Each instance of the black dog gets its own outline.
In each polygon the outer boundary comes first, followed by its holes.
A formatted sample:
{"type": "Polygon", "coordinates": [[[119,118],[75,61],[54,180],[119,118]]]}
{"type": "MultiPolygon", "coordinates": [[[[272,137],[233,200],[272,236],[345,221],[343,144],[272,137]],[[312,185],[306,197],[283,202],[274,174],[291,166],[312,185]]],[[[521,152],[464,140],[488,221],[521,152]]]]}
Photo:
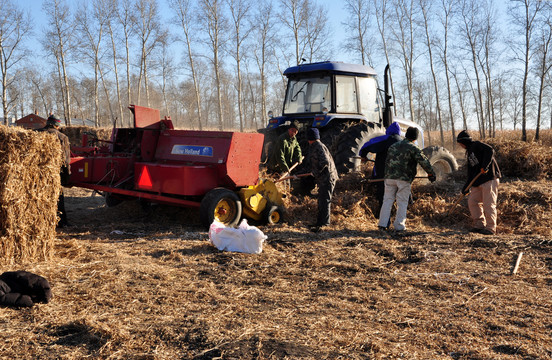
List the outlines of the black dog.
{"type": "Polygon", "coordinates": [[[50,285],[46,279],[38,275],[25,271],[16,271],[14,272],[5,272],[0,275],[0,306],[27,307],[32,307],[36,303],[48,303],[52,296],[50,285]]]}

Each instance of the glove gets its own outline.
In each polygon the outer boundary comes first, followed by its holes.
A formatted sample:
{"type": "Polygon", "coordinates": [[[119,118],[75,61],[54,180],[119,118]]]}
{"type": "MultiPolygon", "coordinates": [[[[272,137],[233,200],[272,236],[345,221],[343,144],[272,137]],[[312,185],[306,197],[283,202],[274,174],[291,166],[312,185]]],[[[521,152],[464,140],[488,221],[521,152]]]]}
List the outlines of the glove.
{"type": "Polygon", "coordinates": [[[428,178],[431,183],[435,182],[436,180],[436,175],[432,174],[431,174],[427,176],[429,177],[428,178]]]}
{"type": "Polygon", "coordinates": [[[481,174],[485,174],[489,171],[484,169],[484,168],[481,168],[481,174]]]}

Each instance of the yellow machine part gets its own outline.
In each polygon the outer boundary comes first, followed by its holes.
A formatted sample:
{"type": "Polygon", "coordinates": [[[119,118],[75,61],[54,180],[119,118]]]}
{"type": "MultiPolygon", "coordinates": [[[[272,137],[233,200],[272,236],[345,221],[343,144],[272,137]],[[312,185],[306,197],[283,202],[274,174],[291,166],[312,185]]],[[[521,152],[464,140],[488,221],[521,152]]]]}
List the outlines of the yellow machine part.
{"type": "Polygon", "coordinates": [[[268,203],[275,205],[283,206],[282,194],[278,190],[273,182],[269,180],[263,180],[261,179],[257,185],[247,187],[240,189],[239,194],[243,207],[243,213],[250,218],[257,221],[261,220],[263,211],[264,211],[268,203]]]}

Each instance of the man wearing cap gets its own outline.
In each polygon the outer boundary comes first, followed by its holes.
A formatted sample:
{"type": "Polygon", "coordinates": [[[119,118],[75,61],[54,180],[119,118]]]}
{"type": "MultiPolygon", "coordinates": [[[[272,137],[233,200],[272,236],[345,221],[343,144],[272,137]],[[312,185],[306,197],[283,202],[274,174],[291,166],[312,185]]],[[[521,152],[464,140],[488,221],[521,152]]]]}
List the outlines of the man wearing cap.
{"type": "Polygon", "coordinates": [[[428,179],[433,183],[436,179],[436,175],[429,161],[420,148],[414,144],[419,135],[419,130],[414,127],[409,127],[406,132],[405,139],[390,146],[387,154],[384,179],[385,189],[384,197],[379,219],[378,226],[381,229],[388,229],[390,222],[391,209],[395,200],[397,204],[396,218],[393,223],[395,231],[404,231],[406,228],[407,208],[411,192],[411,184],[415,177],[417,172],[418,163],[428,173],[428,179]]]}
{"type": "Polygon", "coordinates": [[[303,158],[300,146],[296,138],[298,131],[298,126],[296,122],[292,122],[286,132],[280,135],[275,144],[269,164],[269,169],[273,172],[285,174],[289,172],[291,167],[296,163],[301,163],[303,158]]]}
{"type": "Polygon", "coordinates": [[[501,173],[494,155],[494,149],[490,146],[482,142],[473,140],[466,130],[459,132],[457,138],[457,142],[466,150],[467,164],[467,180],[461,192],[466,196],[469,192],[468,205],[474,227],[469,231],[480,233],[486,235],[492,235],[496,233],[497,217],[497,208],[496,210],[499,180],[501,173]],[[473,182],[471,188],[467,187],[473,182]]]}
{"type": "MultiPolygon", "coordinates": [[[[64,185],[67,183],[70,173],[70,159],[71,157],[69,140],[67,136],[59,131],[61,120],[52,114],[48,118],[45,127],[37,130],[40,131],[45,131],[56,135],[58,138],[62,147],[64,161],[61,169],[60,170],[61,184],[64,185]]],[[[63,188],[62,190],[61,188],[58,200],[58,212],[60,215],[60,220],[57,226],[62,227],[68,225],[64,202],[63,188]]]]}
{"type": "Polygon", "coordinates": [[[338,178],[338,174],[332,157],[328,149],[320,140],[319,130],[316,128],[311,128],[307,130],[307,139],[309,144],[308,163],[312,174],[318,187],[318,211],[316,223],[310,226],[310,231],[317,232],[324,226],[330,225],[330,212],[331,200],[336,183],[338,178]]]}

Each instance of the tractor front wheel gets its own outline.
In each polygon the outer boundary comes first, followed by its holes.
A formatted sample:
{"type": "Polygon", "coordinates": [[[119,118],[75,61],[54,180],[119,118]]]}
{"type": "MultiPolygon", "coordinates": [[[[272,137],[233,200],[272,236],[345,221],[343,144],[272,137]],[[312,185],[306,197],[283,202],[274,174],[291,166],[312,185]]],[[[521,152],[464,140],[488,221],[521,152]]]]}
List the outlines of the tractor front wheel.
{"type": "Polygon", "coordinates": [[[238,224],[242,214],[242,204],[237,194],[230,190],[223,188],[215,188],[207,193],[202,200],[200,206],[200,217],[202,224],[208,228],[213,221],[215,220],[227,226],[234,226],[238,224]]]}
{"type": "Polygon", "coordinates": [[[438,181],[445,179],[447,174],[452,172],[458,170],[457,162],[454,156],[450,151],[443,147],[437,146],[430,146],[423,149],[423,153],[428,159],[433,168],[436,173],[436,177],[438,181]]]}

